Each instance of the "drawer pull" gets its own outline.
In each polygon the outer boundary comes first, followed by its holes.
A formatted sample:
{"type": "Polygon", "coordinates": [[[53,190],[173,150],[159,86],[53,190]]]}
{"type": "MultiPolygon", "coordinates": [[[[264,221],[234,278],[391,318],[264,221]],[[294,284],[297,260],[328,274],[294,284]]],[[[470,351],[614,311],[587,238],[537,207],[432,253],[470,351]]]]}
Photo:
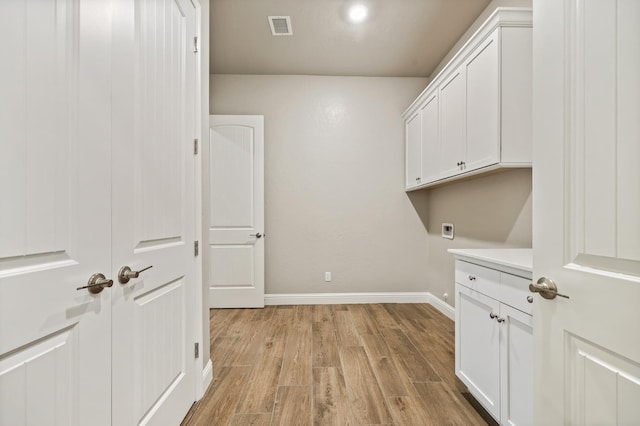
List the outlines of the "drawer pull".
{"type": "Polygon", "coordinates": [[[505,319],[500,317],[498,317],[497,320],[498,323],[501,323],[505,321],[505,319]]]}
{"type": "Polygon", "coordinates": [[[470,281],[475,281],[476,279],[476,277],[471,275],[469,275],[468,278],[470,281]]]}
{"type": "Polygon", "coordinates": [[[526,299],[528,303],[533,303],[533,297],[529,295],[526,299]]]}
{"type": "Polygon", "coordinates": [[[498,315],[493,313],[492,311],[489,315],[491,319],[494,319],[498,318],[498,315]]]}

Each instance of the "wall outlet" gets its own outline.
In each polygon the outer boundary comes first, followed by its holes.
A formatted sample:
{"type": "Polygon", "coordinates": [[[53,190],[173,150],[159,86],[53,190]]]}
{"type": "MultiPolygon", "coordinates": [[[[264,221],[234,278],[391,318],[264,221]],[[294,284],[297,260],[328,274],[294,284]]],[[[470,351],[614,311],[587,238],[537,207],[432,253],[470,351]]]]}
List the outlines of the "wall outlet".
{"type": "Polygon", "coordinates": [[[330,282],[332,281],[331,272],[325,272],[325,282],[330,282]]]}
{"type": "Polygon", "coordinates": [[[442,226],[442,237],[447,239],[451,239],[451,241],[454,237],[454,225],[450,223],[443,223],[442,226]]]}

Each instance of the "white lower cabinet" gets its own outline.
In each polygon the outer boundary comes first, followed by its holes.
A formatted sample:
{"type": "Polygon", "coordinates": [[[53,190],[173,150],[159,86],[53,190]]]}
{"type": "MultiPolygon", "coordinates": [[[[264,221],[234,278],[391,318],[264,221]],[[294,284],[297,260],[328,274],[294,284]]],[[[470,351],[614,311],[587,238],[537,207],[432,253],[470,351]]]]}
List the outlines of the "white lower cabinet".
{"type": "Polygon", "coordinates": [[[533,333],[530,296],[528,289],[531,277],[514,275],[500,270],[500,265],[487,266],[456,260],[456,347],[455,362],[456,374],[468,388],[470,392],[499,423],[506,425],[528,425],[533,423],[533,333]]]}

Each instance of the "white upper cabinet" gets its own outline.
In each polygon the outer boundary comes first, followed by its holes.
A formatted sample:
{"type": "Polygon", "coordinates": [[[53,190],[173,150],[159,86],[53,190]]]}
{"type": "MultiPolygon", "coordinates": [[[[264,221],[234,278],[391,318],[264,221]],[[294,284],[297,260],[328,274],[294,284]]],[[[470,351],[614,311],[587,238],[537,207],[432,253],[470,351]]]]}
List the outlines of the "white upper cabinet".
{"type": "Polygon", "coordinates": [[[516,8],[498,8],[434,79],[403,115],[406,124],[407,162],[407,190],[414,190],[503,168],[531,167],[532,31],[532,9],[516,8]],[[420,174],[409,180],[409,172],[420,174]],[[418,119],[422,126],[413,124],[418,119]],[[416,140],[422,140],[419,148],[416,140]]]}
{"type": "Polygon", "coordinates": [[[439,124],[438,93],[436,90],[427,100],[421,109],[420,112],[422,126],[421,131],[422,165],[422,173],[421,180],[426,182],[436,180],[439,174],[438,160],[440,142],[439,137],[439,124]]]}
{"type": "Polygon", "coordinates": [[[418,187],[421,183],[422,166],[421,161],[421,118],[419,113],[415,113],[405,122],[406,142],[406,188],[418,187]]]}
{"type": "Polygon", "coordinates": [[[462,162],[466,155],[465,86],[465,79],[463,67],[452,73],[443,83],[439,88],[440,98],[440,106],[441,120],[440,125],[441,133],[439,163],[437,166],[439,172],[437,178],[454,175],[460,173],[462,169],[462,162]]]}
{"type": "Polygon", "coordinates": [[[463,170],[467,169],[472,170],[499,162],[500,120],[500,105],[498,33],[500,29],[496,29],[488,39],[479,46],[465,63],[466,91],[466,147],[467,145],[466,156],[463,160],[463,170]]]}

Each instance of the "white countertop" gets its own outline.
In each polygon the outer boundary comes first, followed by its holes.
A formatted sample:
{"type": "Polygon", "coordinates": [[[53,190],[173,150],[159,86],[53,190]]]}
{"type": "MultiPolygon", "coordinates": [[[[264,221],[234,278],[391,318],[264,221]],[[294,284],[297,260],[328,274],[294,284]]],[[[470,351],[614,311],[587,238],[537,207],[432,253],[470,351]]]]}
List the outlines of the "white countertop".
{"type": "Polygon", "coordinates": [[[528,248],[522,249],[449,249],[448,251],[457,257],[488,262],[532,273],[532,249],[528,248]]]}

